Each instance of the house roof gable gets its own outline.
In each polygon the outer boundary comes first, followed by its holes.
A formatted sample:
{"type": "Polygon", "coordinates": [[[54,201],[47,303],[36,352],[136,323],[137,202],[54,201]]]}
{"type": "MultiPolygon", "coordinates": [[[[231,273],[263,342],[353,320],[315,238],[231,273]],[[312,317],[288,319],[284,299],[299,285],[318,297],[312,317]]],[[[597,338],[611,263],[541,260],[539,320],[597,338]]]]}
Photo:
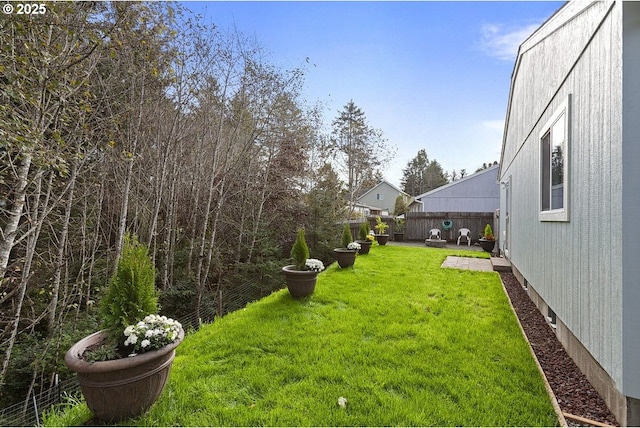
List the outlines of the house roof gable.
{"type": "Polygon", "coordinates": [[[389,186],[393,189],[402,194],[408,196],[406,197],[410,197],[410,195],[400,189],[388,181],[386,180],[382,180],[381,182],[377,184],[372,188],[358,197],[357,199],[361,199],[370,193],[374,191],[380,187],[381,185],[385,184],[389,186]]]}
{"type": "Polygon", "coordinates": [[[415,197],[416,200],[429,196],[442,191],[449,188],[459,185],[469,180],[471,180],[488,173],[494,171],[499,168],[499,165],[494,165],[490,167],[449,183],[434,189],[422,194],[415,197]]]}

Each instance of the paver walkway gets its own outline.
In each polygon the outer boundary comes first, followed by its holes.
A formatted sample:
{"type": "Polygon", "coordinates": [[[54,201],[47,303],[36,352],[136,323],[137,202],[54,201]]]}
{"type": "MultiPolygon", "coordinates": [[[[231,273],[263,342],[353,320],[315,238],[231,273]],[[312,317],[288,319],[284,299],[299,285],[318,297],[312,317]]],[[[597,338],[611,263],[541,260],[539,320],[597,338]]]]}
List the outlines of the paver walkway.
{"type": "Polygon", "coordinates": [[[485,271],[493,271],[493,267],[491,261],[488,259],[473,258],[469,257],[447,256],[447,257],[441,266],[441,268],[450,268],[466,270],[485,271]]]}

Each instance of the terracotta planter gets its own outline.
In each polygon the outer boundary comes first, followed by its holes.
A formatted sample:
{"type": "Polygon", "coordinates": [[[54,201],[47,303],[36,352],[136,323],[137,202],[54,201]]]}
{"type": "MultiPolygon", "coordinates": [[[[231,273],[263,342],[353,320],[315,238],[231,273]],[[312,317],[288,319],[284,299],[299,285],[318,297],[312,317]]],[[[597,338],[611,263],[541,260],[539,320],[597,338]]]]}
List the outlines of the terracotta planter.
{"type": "Polygon", "coordinates": [[[366,240],[359,240],[355,242],[360,243],[361,247],[361,248],[358,252],[358,254],[362,255],[364,254],[368,254],[372,245],[372,241],[366,240]]]}
{"type": "Polygon", "coordinates": [[[478,240],[478,241],[483,249],[485,251],[490,253],[493,252],[496,240],[490,240],[483,238],[482,238],[478,240]]]}
{"type": "Polygon", "coordinates": [[[377,241],[379,245],[386,245],[387,242],[389,238],[389,235],[387,234],[376,234],[375,236],[377,241]]]}
{"type": "Polygon", "coordinates": [[[318,274],[317,272],[309,270],[305,271],[296,270],[294,265],[289,265],[282,268],[282,271],[285,276],[287,287],[291,296],[297,299],[306,297],[310,295],[314,292],[318,274]]]}
{"type": "Polygon", "coordinates": [[[65,363],[70,370],[76,372],[84,397],[89,408],[97,418],[109,423],[120,421],[137,416],[145,412],[156,400],[160,395],[166,383],[175,354],[175,349],[184,338],[184,332],[181,328],[178,340],[160,349],[121,359],[90,363],[81,359],[82,355],[87,347],[99,343],[105,338],[107,333],[103,330],[88,336],[73,345],[65,355],[65,363]]]}
{"type": "Polygon", "coordinates": [[[358,250],[351,250],[344,248],[335,248],[334,251],[334,257],[338,263],[341,268],[349,267],[354,265],[356,257],[358,250]]]}

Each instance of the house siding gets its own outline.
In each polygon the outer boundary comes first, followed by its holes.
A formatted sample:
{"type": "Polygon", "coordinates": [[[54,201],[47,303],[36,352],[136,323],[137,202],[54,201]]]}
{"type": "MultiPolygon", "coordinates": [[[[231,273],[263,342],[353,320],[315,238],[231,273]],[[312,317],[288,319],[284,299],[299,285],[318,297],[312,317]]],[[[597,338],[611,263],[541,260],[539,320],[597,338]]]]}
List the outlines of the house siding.
{"type": "Polygon", "coordinates": [[[383,181],[367,192],[358,198],[357,203],[377,207],[389,213],[393,213],[395,206],[395,202],[398,195],[402,194],[409,198],[408,195],[385,181],[383,181]],[[382,199],[378,199],[378,195],[382,195],[382,199]]]}
{"type": "MultiPolygon", "coordinates": [[[[513,265],[611,378],[618,389],[627,396],[640,397],[640,357],[638,332],[640,328],[637,306],[640,297],[637,285],[640,274],[637,261],[633,263],[622,250],[640,254],[637,239],[639,203],[638,192],[640,156],[638,152],[638,129],[623,129],[622,62],[622,2],[597,2],[587,5],[581,2],[569,2],[521,46],[513,77],[503,145],[500,175],[501,182],[511,177],[509,255],[513,265]],[[539,217],[539,135],[546,121],[570,94],[571,103],[569,169],[569,222],[540,222],[539,217]],[[623,146],[623,131],[633,137],[623,146]],[[637,231],[632,239],[624,236],[633,230],[637,231]],[[627,203],[627,193],[634,193],[627,203]]],[[[635,116],[625,110],[625,117],[638,118],[637,105],[638,97],[634,95],[635,116]]],[[[639,51],[637,38],[632,45],[636,56],[639,51]]],[[[639,73],[637,61],[633,72],[639,73]]]]}
{"type": "Polygon", "coordinates": [[[499,206],[499,187],[497,183],[498,166],[495,166],[471,175],[462,179],[453,182],[416,197],[422,201],[422,205],[414,204],[415,208],[425,212],[489,213],[493,213],[499,206]]]}
{"type": "MultiPolygon", "coordinates": [[[[622,154],[623,167],[621,201],[622,221],[616,222],[616,227],[620,229],[623,262],[622,275],[624,282],[623,295],[620,297],[623,303],[623,342],[624,390],[627,394],[636,398],[640,397],[640,289],[640,264],[637,259],[640,254],[640,226],[638,221],[640,214],[640,135],[640,93],[640,31],[640,2],[623,2],[623,77],[622,81],[624,93],[622,100],[616,100],[623,104],[623,119],[622,137],[624,142],[622,154]]],[[[640,426],[640,403],[635,400],[635,406],[630,412],[636,411],[637,420],[631,422],[640,426]]],[[[621,183],[617,183],[619,189],[621,183]]]]}

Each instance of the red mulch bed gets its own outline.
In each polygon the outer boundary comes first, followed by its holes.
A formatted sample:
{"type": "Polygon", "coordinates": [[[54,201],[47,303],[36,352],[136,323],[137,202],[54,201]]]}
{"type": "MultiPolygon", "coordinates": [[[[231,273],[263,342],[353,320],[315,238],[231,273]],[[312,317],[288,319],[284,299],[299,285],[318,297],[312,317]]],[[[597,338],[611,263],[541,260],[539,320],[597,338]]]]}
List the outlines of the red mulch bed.
{"type": "MultiPolygon", "coordinates": [[[[512,273],[508,272],[499,272],[513,306],[528,339],[563,412],[578,416],[605,424],[619,426],[615,417],[610,411],[602,398],[589,382],[584,374],[580,371],[558,340],[554,332],[540,312],[512,273]]],[[[567,423],[571,426],[590,426],[579,424],[567,418],[567,423]]]]}

